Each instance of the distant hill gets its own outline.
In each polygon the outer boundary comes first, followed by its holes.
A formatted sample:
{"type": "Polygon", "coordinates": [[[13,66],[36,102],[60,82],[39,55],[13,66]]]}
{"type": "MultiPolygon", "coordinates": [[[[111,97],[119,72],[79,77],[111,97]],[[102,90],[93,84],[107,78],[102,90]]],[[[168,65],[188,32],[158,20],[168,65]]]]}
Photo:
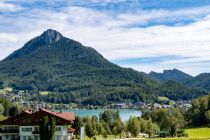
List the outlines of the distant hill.
{"type": "Polygon", "coordinates": [[[169,80],[173,80],[178,82],[182,82],[181,83],[187,80],[189,80],[193,78],[192,76],[181,71],[177,69],[172,69],[174,70],[164,70],[163,73],[161,73],[153,72],[153,71],[149,73],[149,76],[153,78],[162,82],[165,82],[169,80]]]}
{"type": "MultiPolygon", "coordinates": [[[[17,90],[26,90],[30,93],[38,93],[41,91],[49,91],[50,94],[43,96],[36,94],[32,94],[33,100],[42,100],[50,102],[66,103],[75,102],[85,104],[102,105],[114,102],[130,101],[134,102],[143,101],[155,101],[159,95],[162,95],[162,84],[155,80],[150,78],[147,74],[133,70],[133,69],[122,68],[112,63],[107,60],[95,50],[92,48],[84,46],[80,43],[71,39],[65,37],[55,30],[49,29],[37,37],[29,41],[20,49],[14,52],[0,62],[0,79],[5,87],[11,87],[17,90]]],[[[171,97],[169,93],[177,100],[187,97],[186,99],[191,99],[197,96],[205,95],[206,92],[194,90],[189,92],[188,88],[182,87],[184,89],[182,93],[176,91],[180,89],[173,89],[173,85],[171,87],[168,92],[167,97],[171,97]],[[176,93],[180,96],[174,96],[176,93]]],[[[178,88],[175,85],[174,88],[178,88]]]]}
{"type": "Polygon", "coordinates": [[[198,88],[205,89],[209,91],[210,91],[210,73],[203,73],[201,74],[200,74],[192,79],[188,80],[184,82],[185,85],[198,88]]]}

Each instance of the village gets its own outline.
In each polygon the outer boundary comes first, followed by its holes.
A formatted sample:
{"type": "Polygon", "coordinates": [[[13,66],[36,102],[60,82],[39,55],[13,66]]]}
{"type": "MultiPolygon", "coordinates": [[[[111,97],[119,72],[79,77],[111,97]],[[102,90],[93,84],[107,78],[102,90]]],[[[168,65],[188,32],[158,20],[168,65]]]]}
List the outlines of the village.
{"type": "Polygon", "coordinates": [[[28,109],[32,109],[37,110],[40,108],[45,108],[51,110],[59,110],[78,109],[140,109],[138,110],[147,109],[167,108],[177,107],[187,110],[192,106],[190,100],[188,101],[184,100],[176,101],[171,100],[161,97],[160,96],[159,102],[148,103],[140,102],[142,101],[136,102],[124,102],[114,103],[109,105],[103,106],[84,105],[72,103],[66,104],[60,103],[62,104],[36,101],[31,101],[30,97],[26,92],[22,91],[14,91],[10,89],[6,89],[4,93],[0,95],[1,97],[5,97],[6,98],[11,102],[15,104],[19,105],[23,108],[28,109]]]}

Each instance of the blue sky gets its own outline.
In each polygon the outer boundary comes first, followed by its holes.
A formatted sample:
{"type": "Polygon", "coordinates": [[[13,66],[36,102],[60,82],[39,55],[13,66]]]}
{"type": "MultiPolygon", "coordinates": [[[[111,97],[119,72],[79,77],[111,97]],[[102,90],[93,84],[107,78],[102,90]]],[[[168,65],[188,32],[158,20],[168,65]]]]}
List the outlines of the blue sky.
{"type": "Polygon", "coordinates": [[[74,39],[87,46],[93,47],[107,59],[123,67],[130,67],[140,71],[148,72],[153,71],[160,72],[165,69],[171,69],[176,68],[193,75],[205,72],[210,72],[210,0],[0,0],[0,59],[2,59],[15,50],[20,48],[29,40],[39,35],[44,31],[50,28],[57,30],[67,37],[74,39]]]}

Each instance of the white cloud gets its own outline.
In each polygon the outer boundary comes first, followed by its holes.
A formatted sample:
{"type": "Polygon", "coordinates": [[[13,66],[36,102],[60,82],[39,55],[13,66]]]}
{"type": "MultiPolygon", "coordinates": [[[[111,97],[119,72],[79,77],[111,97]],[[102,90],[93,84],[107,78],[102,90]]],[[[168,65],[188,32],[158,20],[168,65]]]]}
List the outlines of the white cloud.
{"type": "Polygon", "coordinates": [[[209,5],[204,7],[172,11],[163,10],[147,11],[140,10],[134,13],[112,13],[108,11],[99,11],[82,7],[68,7],[58,12],[48,10],[32,9],[27,13],[22,13],[23,16],[11,17],[6,17],[0,14],[0,23],[7,27],[8,34],[0,28],[0,59],[3,59],[7,55],[21,46],[30,39],[40,34],[45,30],[49,28],[56,29],[66,36],[79,41],[85,45],[93,47],[109,60],[113,60],[134,58],[165,56],[170,55],[183,57],[183,60],[167,60],[152,66],[139,64],[140,65],[125,65],[136,69],[145,71],[156,70],[161,71],[159,70],[170,68],[179,68],[187,72],[194,74],[205,71],[210,71],[209,69],[205,68],[208,63],[197,64],[201,61],[210,61],[210,15],[210,9],[209,5]],[[187,25],[179,26],[164,26],[162,25],[146,27],[133,27],[129,25],[143,25],[151,21],[172,20],[189,16],[192,19],[196,20],[196,22],[187,25]],[[205,15],[205,17],[200,17],[205,15]]]}
{"type": "Polygon", "coordinates": [[[0,2],[0,12],[15,12],[19,11],[23,9],[24,8],[18,5],[8,3],[1,1],[0,2]]]}

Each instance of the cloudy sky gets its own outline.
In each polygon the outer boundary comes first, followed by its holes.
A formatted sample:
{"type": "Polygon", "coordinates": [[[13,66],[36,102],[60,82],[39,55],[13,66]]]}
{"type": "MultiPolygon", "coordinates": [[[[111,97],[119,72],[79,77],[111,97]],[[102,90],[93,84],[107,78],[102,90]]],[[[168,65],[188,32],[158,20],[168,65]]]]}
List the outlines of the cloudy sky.
{"type": "Polygon", "coordinates": [[[34,37],[39,35],[44,31],[50,28],[54,29],[60,32],[65,36],[78,41],[87,46],[93,47],[107,59],[123,67],[130,67],[140,71],[148,72],[153,71],[161,72],[164,69],[171,69],[176,68],[193,75],[205,72],[210,72],[210,0],[0,0],[0,59],[2,59],[15,50],[20,48],[29,40],[34,37]]]}

